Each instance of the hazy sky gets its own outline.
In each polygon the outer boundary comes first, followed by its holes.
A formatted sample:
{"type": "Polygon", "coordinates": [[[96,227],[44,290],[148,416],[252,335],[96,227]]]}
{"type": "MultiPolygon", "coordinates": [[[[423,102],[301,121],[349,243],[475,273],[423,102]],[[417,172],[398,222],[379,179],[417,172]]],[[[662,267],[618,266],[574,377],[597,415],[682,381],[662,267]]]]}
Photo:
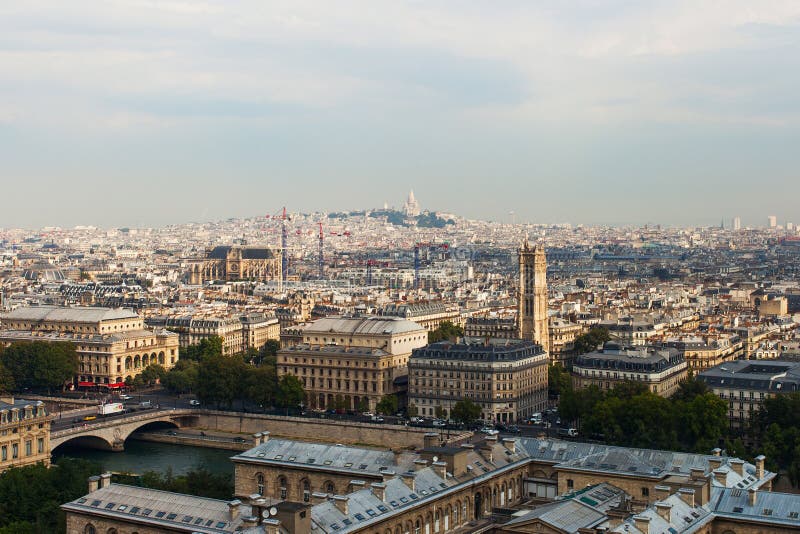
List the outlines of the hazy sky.
{"type": "Polygon", "coordinates": [[[356,209],[400,204],[412,186],[423,207],[483,218],[534,222],[712,224],[739,214],[744,225],[764,225],[769,214],[800,224],[800,0],[650,1],[637,0],[579,1],[289,1],[27,0],[0,2],[0,227],[85,224],[138,226],[273,213],[285,205],[292,211],[356,209]]]}

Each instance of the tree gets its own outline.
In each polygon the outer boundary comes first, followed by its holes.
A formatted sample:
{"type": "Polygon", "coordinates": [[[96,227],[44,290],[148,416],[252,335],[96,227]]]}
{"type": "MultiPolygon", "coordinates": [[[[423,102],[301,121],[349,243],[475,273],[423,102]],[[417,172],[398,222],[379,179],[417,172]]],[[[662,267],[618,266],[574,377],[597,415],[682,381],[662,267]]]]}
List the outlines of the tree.
{"type": "Polygon", "coordinates": [[[181,359],[200,361],[206,357],[223,355],[223,339],[218,336],[210,336],[210,337],[202,339],[198,344],[190,345],[181,351],[181,359]]]}
{"type": "MultiPolygon", "coordinates": [[[[0,393],[5,393],[12,392],[15,388],[15,383],[14,378],[8,370],[0,363],[0,389],[0,393]]],[[[2,358],[0,358],[0,362],[2,361],[2,358]]]]}
{"type": "Polygon", "coordinates": [[[469,424],[480,418],[482,411],[481,407],[470,399],[464,399],[457,402],[451,410],[451,419],[464,424],[469,424]]]}
{"type": "Polygon", "coordinates": [[[53,390],[64,389],[66,383],[72,380],[78,369],[78,357],[74,345],[69,342],[54,342],[34,341],[32,342],[16,342],[3,350],[1,362],[14,379],[14,384],[16,388],[51,392],[53,390]]]}
{"type": "Polygon", "coordinates": [[[418,407],[413,403],[409,403],[406,410],[409,417],[417,417],[419,412],[418,407]]]}
{"type": "Polygon", "coordinates": [[[245,368],[245,364],[240,356],[232,356],[212,355],[203,357],[199,364],[195,392],[200,400],[206,404],[214,404],[218,407],[223,404],[230,407],[235,399],[241,398],[241,386],[245,368]]]}
{"type": "Polygon", "coordinates": [[[579,355],[597,350],[597,347],[610,340],[610,335],[608,329],[603,327],[592,327],[590,331],[575,338],[574,345],[575,353],[579,355]]]}
{"type": "Polygon", "coordinates": [[[432,343],[445,340],[453,341],[457,338],[464,336],[464,329],[460,326],[456,325],[449,321],[442,321],[437,329],[429,332],[428,337],[428,342],[432,343]]]}
{"type": "Polygon", "coordinates": [[[198,380],[198,369],[199,365],[197,361],[180,359],[170,371],[169,370],[162,380],[162,385],[173,393],[180,394],[194,391],[198,380]]]}
{"type": "Polygon", "coordinates": [[[391,415],[397,412],[398,408],[398,400],[396,396],[392,394],[382,396],[376,407],[376,411],[381,414],[386,415],[391,415]]]}
{"type": "Polygon", "coordinates": [[[144,383],[143,385],[151,386],[162,380],[166,376],[167,372],[163,366],[159,364],[150,364],[139,375],[144,383]]]}
{"type": "Polygon", "coordinates": [[[356,410],[360,412],[367,412],[369,409],[369,402],[368,398],[365,396],[360,398],[358,405],[356,406],[356,410]]]}
{"type": "Polygon", "coordinates": [[[287,374],[281,377],[278,383],[278,404],[287,409],[299,406],[302,402],[305,396],[303,387],[301,382],[295,375],[287,374]]]}
{"type": "Polygon", "coordinates": [[[269,367],[255,367],[246,370],[244,381],[244,389],[246,397],[255,404],[265,408],[272,405],[275,401],[277,383],[275,371],[269,367]]]}
{"type": "Polygon", "coordinates": [[[563,392],[571,388],[571,377],[569,372],[558,363],[548,365],[548,393],[551,398],[558,398],[561,394],[563,392]]]}
{"type": "Polygon", "coordinates": [[[434,410],[434,416],[438,419],[443,419],[446,415],[446,411],[441,405],[437,405],[434,410]]]}

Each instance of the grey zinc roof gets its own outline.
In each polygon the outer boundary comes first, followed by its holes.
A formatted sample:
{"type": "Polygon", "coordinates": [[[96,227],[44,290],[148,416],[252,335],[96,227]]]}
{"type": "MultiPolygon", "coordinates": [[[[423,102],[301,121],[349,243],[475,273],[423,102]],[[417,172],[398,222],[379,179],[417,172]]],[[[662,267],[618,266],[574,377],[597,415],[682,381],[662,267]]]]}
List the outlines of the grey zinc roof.
{"type": "Polygon", "coordinates": [[[62,509],[96,515],[125,519],[151,525],[156,529],[161,527],[179,531],[213,534],[234,532],[242,524],[242,518],[251,514],[250,506],[240,505],[239,517],[235,520],[231,520],[227,501],[213,499],[119,484],[111,484],[63,505],[62,509]]]}
{"type": "Polygon", "coordinates": [[[355,317],[333,316],[319,319],[309,324],[303,329],[303,333],[314,333],[325,334],[334,333],[339,334],[362,335],[398,334],[416,332],[426,332],[425,328],[414,322],[394,317],[369,317],[361,316],[355,317]]]}
{"type": "Polygon", "coordinates": [[[737,488],[713,488],[710,504],[715,515],[761,521],[781,525],[785,525],[800,528],[800,495],[766,491],[757,491],[755,506],[749,505],[749,491],[737,488]]]}
{"type": "Polygon", "coordinates": [[[83,322],[94,323],[111,320],[139,318],[137,314],[130,309],[118,308],[82,307],[38,306],[18,308],[2,316],[2,319],[13,320],[66,322],[83,322]]]}
{"type": "Polygon", "coordinates": [[[390,451],[317,443],[293,441],[272,438],[264,443],[231,458],[234,462],[239,461],[262,463],[308,466],[315,465],[321,470],[345,470],[354,474],[367,473],[380,476],[381,468],[388,468],[394,470],[396,466],[394,453],[390,451]]]}
{"type": "Polygon", "coordinates": [[[526,514],[520,516],[507,523],[507,525],[522,524],[537,519],[549,525],[567,532],[576,532],[582,528],[591,528],[607,520],[606,512],[611,508],[619,504],[625,495],[623,490],[607,483],[602,483],[565,496],[564,499],[538,507],[526,514]]]}
{"type": "MultiPolygon", "coordinates": [[[[669,520],[661,517],[653,505],[636,515],[649,518],[648,531],[657,533],[686,534],[696,531],[706,525],[713,519],[713,515],[707,506],[690,506],[681,499],[676,493],[663,500],[658,502],[670,505],[669,520]]],[[[628,518],[610,532],[637,534],[644,534],[636,527],[634,518],[628,518]]]]}

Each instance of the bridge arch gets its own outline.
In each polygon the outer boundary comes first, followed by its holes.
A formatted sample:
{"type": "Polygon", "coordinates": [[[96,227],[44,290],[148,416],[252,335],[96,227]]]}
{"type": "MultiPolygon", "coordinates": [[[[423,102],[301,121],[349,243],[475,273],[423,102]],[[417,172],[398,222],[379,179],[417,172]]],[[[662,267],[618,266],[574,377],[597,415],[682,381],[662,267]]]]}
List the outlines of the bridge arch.
{"type": "Polygon", "coordinates": [[[130,418],[108,419],[101,419],[90,425],[51,432],[51,446],[53,451],[67,443],[104,450],[122,451],[126,440],[136,431],[172,428],[180,428],[184,426],[190,426],[196,421],[197,416],[191,413],[174,414],[167,412],[152,412],[144,416],[134,416],[130,418]]]}
{"type": "Polygon", "coordinates": [[[103,437],[95,435],[80,435],[67,439],[51,449],[51,453],[54,453],[62,447],[78,447],[109,451],[115,450],[113,444],[103,437]]]}

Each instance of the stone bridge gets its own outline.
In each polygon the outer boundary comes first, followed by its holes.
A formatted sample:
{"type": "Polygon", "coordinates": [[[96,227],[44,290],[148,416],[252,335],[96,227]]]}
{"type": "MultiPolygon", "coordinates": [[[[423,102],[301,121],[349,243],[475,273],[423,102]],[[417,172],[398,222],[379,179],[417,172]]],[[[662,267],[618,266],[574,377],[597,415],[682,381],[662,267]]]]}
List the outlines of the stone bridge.
{"type": "Polygon", "coordinates": [[[172,426],[176,428],[197,426],[199,409],[177,409],[173,410],[159,410],[135,414],[125,417],[117,417],[105,420],[100,419],[71,428],[51,431],[50,442],[51,450],[55,450],[59,446],[66,443],[104,450],[123,451],[125,440],[134,432],[145,427],[155,427],[172,426]]]}

